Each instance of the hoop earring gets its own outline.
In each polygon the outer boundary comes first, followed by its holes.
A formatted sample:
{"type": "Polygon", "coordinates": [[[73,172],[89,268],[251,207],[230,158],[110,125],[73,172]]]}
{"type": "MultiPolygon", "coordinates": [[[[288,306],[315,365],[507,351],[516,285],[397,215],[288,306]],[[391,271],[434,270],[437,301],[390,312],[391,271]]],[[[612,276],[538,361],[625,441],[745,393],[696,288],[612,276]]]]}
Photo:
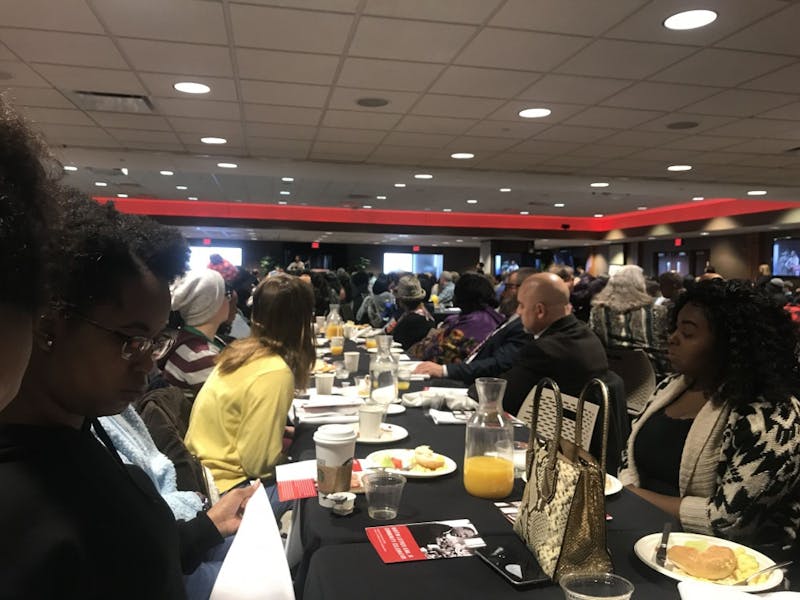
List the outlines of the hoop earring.
{"type": "Polygon", "coordinates": [[[46,345],[48,349],[52,349],[52,348],[54,344],[54,340],[52,338],[48,338],[46,341],[46,345]]]}

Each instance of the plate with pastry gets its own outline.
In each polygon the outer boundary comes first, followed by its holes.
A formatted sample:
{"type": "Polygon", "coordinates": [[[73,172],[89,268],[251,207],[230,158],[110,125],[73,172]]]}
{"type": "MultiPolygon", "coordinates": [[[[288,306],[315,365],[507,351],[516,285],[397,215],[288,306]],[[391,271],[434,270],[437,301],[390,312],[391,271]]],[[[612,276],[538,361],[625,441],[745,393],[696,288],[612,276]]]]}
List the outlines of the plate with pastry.
{"type": "MultiPolygon", "coordinates": [[[[775,564],[769,557],[757,551],[737,543],[719,538],[693,533],[672,533],[669,537],[666,562],[661,566],[656,560],[656,554],[662,535],[661,533],[654,533],[639,539],[634,546],[634,552],[643,562],[655,570],[678,581],[699,581],[724,586],[731,586],[752,574],[775,564]]],[[[738,585],[735,589],[745,592],[758,592],[772,589],[783,580],[783,571],[776,569],[755,577],[746,585],[738,585]]]]}
{"type": "Polygon", "coordinates": [[[393,449],[377,451],[368,455],[362,464],[369,468],[384,468],[388,471],[399,473],[409,478],[434,478],[449,474],[455,471],[457,467],[456,463],[449,457],[436,453],[427,444],[411,449],[393,449]]]}
{"type": "Polygon", "coordinates": [[[623,486],[620,480],[612,475],[606,474],[605,480],[604,493],[605,496],[610,496],[616,494],[622,490],[623,486]]]}

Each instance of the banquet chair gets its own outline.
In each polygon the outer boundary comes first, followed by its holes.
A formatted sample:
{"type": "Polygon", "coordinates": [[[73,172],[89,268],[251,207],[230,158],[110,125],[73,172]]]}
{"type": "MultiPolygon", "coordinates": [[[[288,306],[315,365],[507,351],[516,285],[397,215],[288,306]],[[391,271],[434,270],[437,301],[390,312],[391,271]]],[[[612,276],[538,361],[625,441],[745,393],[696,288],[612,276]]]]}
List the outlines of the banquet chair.
{"type": "MultiPolygon", "coordinates": [[[[546,438],[553,438],[556,426],[556,420],[555,399],[553,389],[546,388],[542,391],[537,428],[537,433],[546,438]]],[[[575,442],[575,420],[578,402],[578,398],[561,393],[564,412],[564,419],[562,429],[562,436],[571,442],[575,442]]],[[[589,451],[591,443],[596,420],[599,412],[599,405],[592,402],[585,402],[582,426],[581,445],[584,450],[589,451]]],[[[534,386],[525,399],[516,416],[527,424],[531,424],[533,403],[536,387],[534,386]]]]}
{"type": "Polygon", "coordinates": [[[624,383],[627,399],[627,411],[629,415],[636,416],[640,414],[656,387],[656,377],[650,359],[642,349],[614,349],[607,352],[609,368],[620,376],[624,383]]]}

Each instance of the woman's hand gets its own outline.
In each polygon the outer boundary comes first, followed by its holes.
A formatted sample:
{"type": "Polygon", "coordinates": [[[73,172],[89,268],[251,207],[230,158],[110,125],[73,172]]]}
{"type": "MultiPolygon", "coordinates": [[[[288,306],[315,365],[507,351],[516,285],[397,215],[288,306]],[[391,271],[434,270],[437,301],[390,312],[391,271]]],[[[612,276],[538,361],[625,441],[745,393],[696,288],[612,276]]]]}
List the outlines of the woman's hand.
{"type": "Polygon", "coordinates": [[[241,488],[236,488],[224,494],[216,504],[208,510],[207,514],[218,530],[220,534],[224,537],[230,536],[238,531],[246,505],[249,499],[260,486],[260,482],[256,484],[241,488]]]}
{"type": "Polygon", "coordinates": [[[443,366],[431,361],[421,362],[415,369],[414,372],[416,374],[426,374],[432,377],[437,378],[441,378],[443,375],[443,366]]]}

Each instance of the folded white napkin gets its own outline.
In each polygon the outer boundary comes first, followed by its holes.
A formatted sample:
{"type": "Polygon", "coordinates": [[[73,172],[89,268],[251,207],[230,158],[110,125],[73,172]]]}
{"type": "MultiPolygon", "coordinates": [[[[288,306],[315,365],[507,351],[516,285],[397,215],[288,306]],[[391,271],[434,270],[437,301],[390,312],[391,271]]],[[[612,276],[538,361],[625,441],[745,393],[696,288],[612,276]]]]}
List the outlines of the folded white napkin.
{"type": "Polygon", "coordinates": [[[430,409],[429,414],[436,425],[465,425],[469,420],[469,415],[466,413],[454,413],[450,411],[443,411],[434,409],[430,409]]]}
{"type": "Polygon", "coordinates": [[[696,581],[683,581],[678,584],[678,589],[682,600],[750,600],[757,598],[768,600],[800,600],[800,593],[796,592],[782,591],[763,594],[753,594],[741,591],[735,587],[729,587],[696,581]]]}

